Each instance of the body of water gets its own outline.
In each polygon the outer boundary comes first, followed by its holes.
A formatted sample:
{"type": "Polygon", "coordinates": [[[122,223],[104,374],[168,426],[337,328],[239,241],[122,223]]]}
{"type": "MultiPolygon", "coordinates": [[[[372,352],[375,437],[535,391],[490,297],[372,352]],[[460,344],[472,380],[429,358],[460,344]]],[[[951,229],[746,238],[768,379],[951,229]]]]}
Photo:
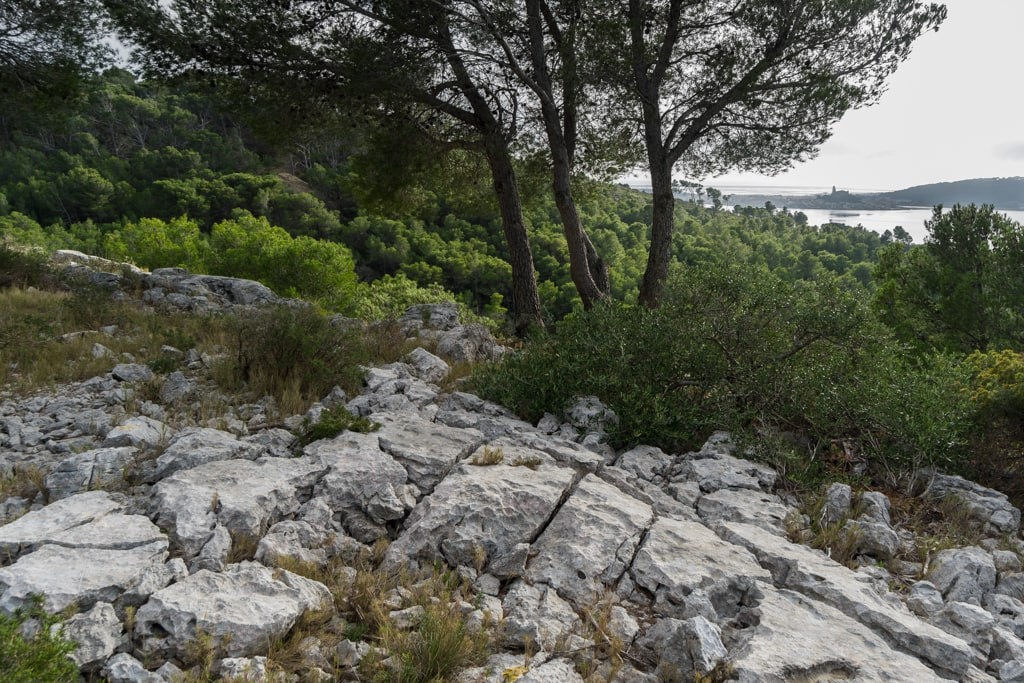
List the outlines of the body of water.
{"type": "MultiPolygon", "coordinates": [[[[932,208],[917,208],[885,210],[801,209],[799,206],[788,207],[791,212],[801,211],[808,216],[808,223],[812,225],[821,225],[827,223],[841,223],[852,227],[858,225],[881,234],[898,226],[902,226],[913,238],[915,243],[922,243],[927,233],[923,222],[932,218],[932,208]]],[[[1024,211],[1000,211],[1019,223],[1024,223],[1024,211]]]]}

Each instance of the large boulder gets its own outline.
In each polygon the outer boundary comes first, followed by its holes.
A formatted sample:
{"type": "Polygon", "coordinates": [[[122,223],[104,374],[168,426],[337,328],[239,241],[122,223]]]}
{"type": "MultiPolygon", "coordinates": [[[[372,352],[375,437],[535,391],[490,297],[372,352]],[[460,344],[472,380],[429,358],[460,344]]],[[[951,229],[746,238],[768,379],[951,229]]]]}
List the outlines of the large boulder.
{"type": "Polygon", "coordinates": [[[935,500],[953,499],[959,502],[972,518],[979,522],[988,533],[994,536],[1017,533],[1020,528],[1021,515],[1020,510],[1011,504],[1005,494],[957,476],[941,474],[933,471],[924,471],[920,477],[925,486],[924,495],[935,500]]]}
{"type": "Polygon", "coordinates": [[[326,470],[324,466],[305,458],[262,458],[255,461],[241,460],[222,460],[179,471],[154,486],[152,501],[153,514],[158,525],[170,533],[177,547],[186,559],[195,557],[211,537],[217,524],[223,525],[227,530],[258,539],[271,525],[296,513],[302,504],[312,493],[313,486],[326,470]]]}
{"type": "Polygon", "coordinates": [[[144,641],[144,650],[179,656],[186,653],[189,645],[200,633],[211,636],[220,654],[233,657],[252,656],[266,651],[267,644],[285,635],[301,615],[308,611],[329,609],[333,599],[326,586],[281,569],[272,570],[251,561],[229,566],[222,574],[203,569],[184,580],[155,593],[136,613],[136,632],[144,641]]]}
{"type": "Polygon", "coordinates": [[[407,470],[409,480],[424,492],[429,492],[452,470],[455,464],[476,450],[485,440],[483,434],[473,429],[459,429],[432,422],[410,413],[375,413],[371,418],[382,425],[376,433],[380,449],[389,454],[407,470]]]}

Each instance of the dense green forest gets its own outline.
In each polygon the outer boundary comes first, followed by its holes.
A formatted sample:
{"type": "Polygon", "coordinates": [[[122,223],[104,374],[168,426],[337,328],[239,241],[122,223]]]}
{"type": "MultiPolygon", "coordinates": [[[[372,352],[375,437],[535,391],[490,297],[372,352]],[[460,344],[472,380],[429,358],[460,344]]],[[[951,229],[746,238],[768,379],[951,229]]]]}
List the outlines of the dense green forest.
{"type": "MultiPolygon", "coordinates": [[[[352,280],[324,273],[297,281],[283,281],[267,252],[287,238],[272,231],[277,227],[303,243],[292,247],[312,259],[329,260],[338,269],[353,269],[347,254],[322,242],[345,245],[363,284],[397,276],[431,292],[443,287],[479,314],[500,315],[509,294],[510,275],[496,207],[443,181],[421,178],[417,187],[404,189],[409,198],[387,207],[359,177],[372,162],[354,141],[336,141],[330,146],[302,140],[283,150],[270,148],[219,107],[213,96],[189,88],[140,82],[126,71],[114,69],[89,84],[65,118],[10,121],[0,157],[0,231],[7,240],[51,248],[73,248],[151,268],[173,266],[259,278],[283,294],[300,294],[317,299],[336,311],[357,312],[359,303],[352,280]],[[223,254],[231,243],[250,254],[246,259],[223,254]]],[[[871,266],[881,243],[875,232],[835,225],[816,227],[799,224],[791,214],[761,209],[734,213],[679,201],[676,211],[675,261],[688,264],[725,260],[764,265],[786,279],[812,279],[824,273],[835,274],[851,287],[871,287],[871,266]]],[[[580,212],[591,238],[608,262],[614,298],[634,302],[648,247],[652,197],[622,186],[590,183],[581,197],[580,212]]],[[[565,240],[553,200],[542,190],[527,198],[526,211],[543,307],[550,320],[557,320],[580,305],[569,272],[565,240]]]]}

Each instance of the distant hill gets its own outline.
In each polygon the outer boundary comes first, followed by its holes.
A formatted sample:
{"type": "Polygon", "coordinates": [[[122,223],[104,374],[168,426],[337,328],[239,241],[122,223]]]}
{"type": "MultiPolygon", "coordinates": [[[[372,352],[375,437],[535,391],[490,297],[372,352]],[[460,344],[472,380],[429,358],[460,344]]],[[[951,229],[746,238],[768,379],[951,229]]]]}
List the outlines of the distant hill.
{"type": "Polygon", "coordinates": [[[819,195],[797,196],[757,195],[733,195],[731,203],[759,206],[768,201],[780,206],[813,209],[851,209],[872,210],[893,209],[909,207],[928,207],[940,204],[947,206],[958,204],[991,204],[1001,210],[1024,210],[1024,177],[972,179],[916,186],[891,192],[856,194],[841,190],[819,195]]]}

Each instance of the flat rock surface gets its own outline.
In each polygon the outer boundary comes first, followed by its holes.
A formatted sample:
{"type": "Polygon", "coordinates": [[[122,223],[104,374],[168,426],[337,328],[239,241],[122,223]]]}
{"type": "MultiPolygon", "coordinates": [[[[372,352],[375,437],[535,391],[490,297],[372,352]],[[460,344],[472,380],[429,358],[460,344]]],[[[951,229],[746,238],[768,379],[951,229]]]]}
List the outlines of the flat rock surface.
{"type": "Polygon", "coordinates": [[[485,441],[483,434],[473,429],[460,429],[428,421],[412,413],[384,413],[371,416],[383,425],[377,433],[380,449],[392,456],[407,470],[409,480],[424,492],[432,490],[452,469],[456,462],[466,457],[485,441]]]}
{"type": "Polygon", "coordinates": [[[118,602],[125,593],[135,593],[167,559],[167,541],[163,540],[127,550],[115,550],[99,548],[67,548],[48,544],[22,557],[13,565],[0,569],[0,611],[10,612],[26,604],[32,594],[43,594],[45,608],[52,612],[59,612],[70,606],[87,609],[97,602],[118,602]]]}
{"type": "Polygon", "coordinates": [[[919,661],[893,648],[873,631],[830,606],[789,590],[777,590],[767,587],[758,605],[759,623],[742,631],[743,644],[732,652],[732,658],[738,680],[744,683],[789,683],[793,681],[904,681],[918,683],[944,680],[919,661]]]}
{"type": "Polygon", "coordinates": [[[114,512],[123,511],[124,505],[113,498],[106,492],[96,491],[78,494],[53,503],[39,510],[33,511],[0,528],[0,553],[13,558],[17,556],[22,546],[36,545],[55,535],[86,524],[114,512]]]}
{"type": "Polygon", "coordinates": [[[564,505],[560,509],[534,546],[536,554],[527,566],[527,578],[532,582],[549,583],[561,595],[578,606],[589,604],[607,588],[617,583],[631,563],[643,535],[655,518],[650,506],[622,493],[617,488],[589,474],[583,479],[564,505]]]}
{"type": "Polygon", "coordinates": [[[957,676],[965,674],[974,663],[976,656],[966,643],[916,618],[893,594],[879,595],[867,577],[852,571],[826,557],[823,553],[804,546],[793,544],[759,527],[740,523],[725,522],[719,528],[720,535],[727,540],[744,546],[756,556],[761,564],[771,571],[773,580],[778,587],[789,588],[832,606],[870,628],[901,649],[919,656],[935,667],[957,676]]]}
{"type": "Polygon", "coordinates": [[[444,558],[451,566],[485,566],[493,558],[503,556],[518,544],[532,542],[553,514],[575,476],[569,468],[542,467],[535,470],[501,464],[478,466],[463,463],[414,509],[406,523],[404,534],[390,546],[388,555],[390,563],[399,564],[406,558],[431,561],[444,558]]]}

